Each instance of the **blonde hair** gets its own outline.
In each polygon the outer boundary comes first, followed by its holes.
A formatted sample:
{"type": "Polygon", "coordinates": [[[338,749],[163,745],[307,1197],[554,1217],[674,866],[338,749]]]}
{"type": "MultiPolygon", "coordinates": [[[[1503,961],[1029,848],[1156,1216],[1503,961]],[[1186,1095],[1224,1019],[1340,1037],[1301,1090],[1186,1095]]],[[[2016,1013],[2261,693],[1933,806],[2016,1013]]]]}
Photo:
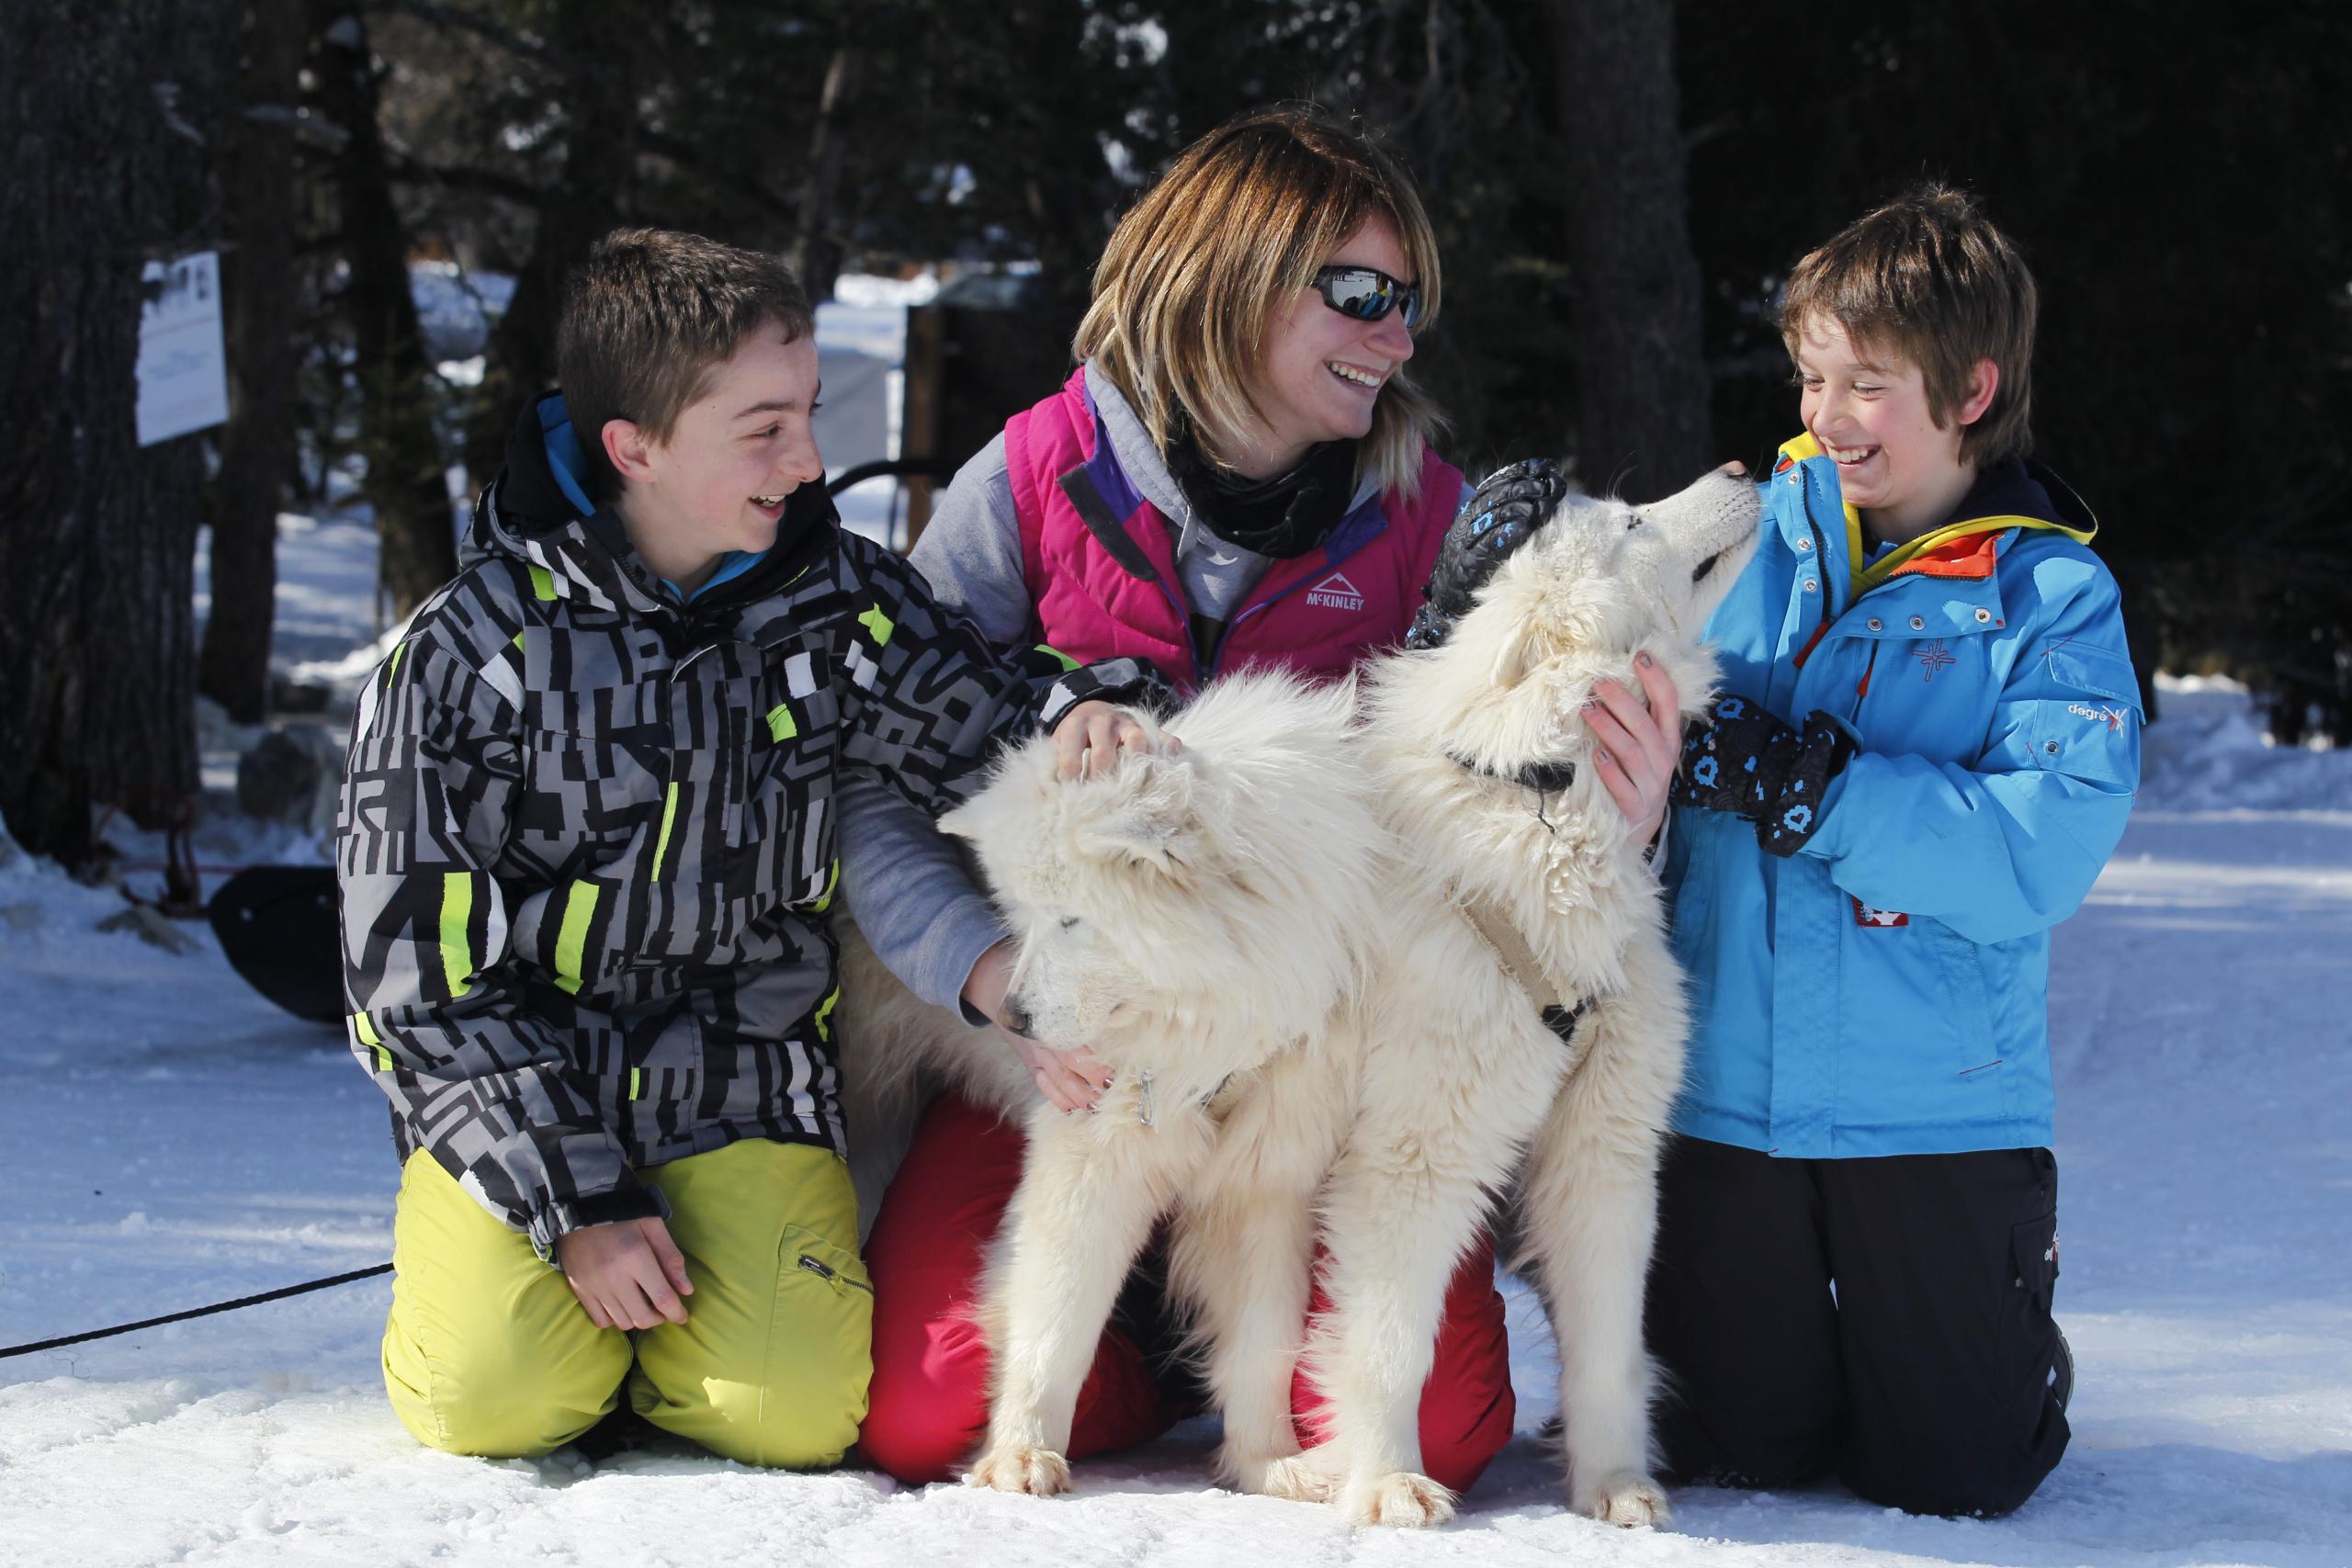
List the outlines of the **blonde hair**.
{"type": "Polygon", "coordinates": [[[1920,367],[1931,419],[1942,430],[1967,398],[1977,362],[1989,359],[1998,369],[1995,395],[1982,416],[1962,430],[1961,458],[1982,468],[2030,450],[2031,369],[2039,299],[2031,274],[2007,237],[1982,215],[1969,195],[1928,182],[1859,218],[1797,264],[1778,315],[1792,356],[1806,320],[1816,313],[1836,321],[1863,353],[1894,353],[1920,367]]]}
{"type": "MultiPolygon", "coordinates": [[[[1426,214],[1408,175],[1366,136],[1309,105],[1286,105],[1238,116],[1193,143],[1118,224],[1094,273],[1092,299],[1074,338],[1074,353],[1106,374],[1134,406],[1163,457],[1182,415],[1209,458],[1225,466],[1248,427],[1263,415],[1250,389],[1263,362],[1272,319],[1286,292],[1311,286],[1317,269],[1368,220],[1383,220],[1394,229],[1421,294],[1416,334],[1434,321],[1440,299],[1439,251],[1426,214]]],[[[1387,491],[1416,492],[1424,448],[1443,421],[1431,400],[1398,367],[1380,392],[1358,462],[1387,491]]]]}

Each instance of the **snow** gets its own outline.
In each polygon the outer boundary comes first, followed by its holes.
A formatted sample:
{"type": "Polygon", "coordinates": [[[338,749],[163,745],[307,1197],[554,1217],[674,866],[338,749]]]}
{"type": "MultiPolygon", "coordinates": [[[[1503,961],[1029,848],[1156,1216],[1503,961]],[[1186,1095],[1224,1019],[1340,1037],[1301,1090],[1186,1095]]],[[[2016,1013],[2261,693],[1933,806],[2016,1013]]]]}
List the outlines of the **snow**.
{"type": "MultiPolygon", "coordinates": [[[[358,648],[376,640],[376,540],[372,513],[311,516],[286,512],[277,515],[277,571],[273,633],[273,668],[299,681],[323,679],[307,667],[314,662],[332,669],[351,658],[358,648]]],[[[210,609],[209,528],[201,532],[196,560],[196,610],[199,629],[210,609]]],[[[371,658],[350,676],[354,682],[374,666],[371,658]]]]}
{"type": "MultiPolygon", "coordinates": [[[[860,464],[899,456],[903,368],[908,305],[923,303],[937,288],[937,279],[927,274],[910,284],[865,275],[845,275],[837,285],[837,299],[816,307],[822,404],[813,423],[831,480],[860,464]]],[[[835,497],[844,525],[866,536],[891,543],[905,515],[902,488],[892,480],[876,479],[856,484],[835,497]]]]}
{"type": "Polygon", "coordinates": [[[901,278],[872,274],[844,273],[836,278],[832,303],[850,308],[888,307],[899,309],[928,304],[938,295],[943,281],[934,268],[923,268],[911,277],[901,278]]]}
{"type": "MultiPolygon", "coordinates": [[[[1450,1526],[1429,1536],[1350,1529],[1327,1508],[1226,1495],[1208,1482],[1214,1423],[1201,1419],[1144,1450],[1080,1465],[1076,1497],[1044,1502],[945,1486],[910,1492],[861,1469],[812,1476],[756,1472],[680,1448],[646,1448],[593,1465],[569,1450],[536,1461],[479,1462],[422,1450],[383,1400],[375,1357],[390,1290],[384,1279],[0,1363],[0,1563],[684,1562],[1350,1563],[1896,1564],[2341,1567],[2352,1559],[2352,754],[2269,748],[2245,692],[2222,682],[2166,681],[2141,807],[2107,874],[2054,942],[2052,1002],[2060,1081],[2063,1264],[2058,1308],[2080,1364],[2071,1451],[2035,1499],[2005,1521],[1917,1519],[1864,1505],[1832,1483],[1772,1495],[1685,1488],[1669,1529],[1623,1534],[1567,1515],[1534,1432],[1552,1411],[1553,1355],[1533,1299],[1510,1286],[1521,1432],[1450,1526]]],[[[191,924],[185,955],[93,928],[124,901],[0,846],[0,1348],[362,1268],[387,1258],[395,1172],[382,1101],[334,1032],[278,1014],[231,976],[209,931],[191,924]]],[[[342,684],[365,671],[346,652],[375,640],[364,528],[288,518],[282,525],[281,665],[342,684]]],[[[206,866],[322,857],[317,840],[240,818],[210,795],[196,846],[206,866]]],[[[160,861],[160,844],[114,823],[107,835],[139,866],[160,861]]]]}

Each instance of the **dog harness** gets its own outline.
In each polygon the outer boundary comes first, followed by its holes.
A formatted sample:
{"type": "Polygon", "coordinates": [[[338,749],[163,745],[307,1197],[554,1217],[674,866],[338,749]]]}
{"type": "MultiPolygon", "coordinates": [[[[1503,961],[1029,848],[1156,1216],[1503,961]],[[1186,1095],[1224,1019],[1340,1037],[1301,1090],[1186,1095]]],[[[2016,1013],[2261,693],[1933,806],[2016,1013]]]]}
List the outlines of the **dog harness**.
{"type": "Polygon", "coordinates": [[[1591,999],[1553,984],[1534,952],[1512,921],[1497,905],[1475,900],[1461,907],[1470,927],[1509,974],[1539,1007],[1542,1021],[1570,1051],[1569,1073],[1577,1071],[1589,1049],[1589,1041],[1580,1048],[1574,1039],[1577,1028],[1591,999]]]}

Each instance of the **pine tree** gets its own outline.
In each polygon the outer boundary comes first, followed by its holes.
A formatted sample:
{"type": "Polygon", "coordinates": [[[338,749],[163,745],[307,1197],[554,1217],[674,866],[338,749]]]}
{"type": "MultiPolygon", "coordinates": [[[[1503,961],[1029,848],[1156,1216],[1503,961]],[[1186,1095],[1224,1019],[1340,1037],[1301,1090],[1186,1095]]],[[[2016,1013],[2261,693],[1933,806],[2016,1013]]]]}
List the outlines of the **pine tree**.
{"type": "Polygon", "coordinates": [[[0,406],[7,411],[9,457],[0,479],[0,815],[24,848],[78,864],[90,855],[92,804],[114,800],[152,821],[194,787],[192,566],[202,467],[197,435],[140,448],[133,418],[143,265],[218,244],[224,50],[235,32],[218,0],[177,0],[165,6],[17,0],[0,59],[0,143],[10,150],[10,171],[0,188],[0,406]]]}

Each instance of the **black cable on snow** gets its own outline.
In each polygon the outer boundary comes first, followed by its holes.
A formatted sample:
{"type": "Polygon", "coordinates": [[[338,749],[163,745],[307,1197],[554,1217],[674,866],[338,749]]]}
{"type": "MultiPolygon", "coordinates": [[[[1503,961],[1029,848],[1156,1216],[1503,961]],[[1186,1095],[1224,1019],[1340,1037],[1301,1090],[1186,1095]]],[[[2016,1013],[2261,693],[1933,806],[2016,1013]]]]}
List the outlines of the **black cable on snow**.
{"type": "Polygon", "coordinates": [[[16,1346],[0,1348],[1,1359],[239,1309],[391,1272],[392,1265],[389,1263],[177,1313],[123,1325],[16,1346]]]}

